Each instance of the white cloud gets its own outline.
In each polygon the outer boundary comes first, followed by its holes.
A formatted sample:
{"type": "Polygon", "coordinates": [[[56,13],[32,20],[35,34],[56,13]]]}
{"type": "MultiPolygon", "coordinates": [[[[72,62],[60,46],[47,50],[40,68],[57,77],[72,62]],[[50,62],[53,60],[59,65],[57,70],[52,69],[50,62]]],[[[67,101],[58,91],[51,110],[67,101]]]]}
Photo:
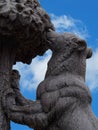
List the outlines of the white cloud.
{"type": "Polygon", "coordinates": [[[43,57],[37,57],[33,59],[31,64],[29,65],[24,64],[20,63],[17,63],[14,67],[14,69],[20,70],[19,71],[21,75],[21,78],[20,83],[21,87],[25,90],[29,90],[36,89],[38,85],[44,78],[47,67],[47,63],[49,60],[51,56],[51,51],[49,51],[51,50],[47,51],[43,57]]]}
{"type": "MultiPolygon", "coordinates": [[[[52,21],[56,29],[62,29],[62,30],[67,29],[73,26],[74,26],[74,22],[72,18],[70,17],[65,16],[67,15],[60,16],[56,16],[53,14],[51,14],[52,21]]],[[[59,30],[59,31],[60,31],[61,30],[59,30]]]]}
{"type": "Polygon", "coordinates": [[[84,39],[88,38],[89,36],[88,32],[85,25],[84,25],[82,21],[75,19],[69,16],[64,15],[60,16],[57,16],[53,14],[50,14],[52,22],[53,23],[55,27],[57,32],[70,32],[75,34],[84,39]]]}
{"type": "Polygon", "coordinates": [[[96,50],[93,54],[92,58],[87,60],[87,71],[86,80],[88,85],[91,90],[93,90],[98,89],[98,49],[96,49],[96,50]]]}
{"type": "MultiPolygon", "coordinates": [[[[31,71],[34,77],[33,78],[34,83],[35,87],[44,79],[47,68],[47,64],[51,56],[51,51],[48,51],[44,54],[46,54],[42,59],[36,58],[33,60],[32,59],[32,64],[30,66],[31,71]]],[[[32,89],[32,86],[31,87],[32,89]]]]}

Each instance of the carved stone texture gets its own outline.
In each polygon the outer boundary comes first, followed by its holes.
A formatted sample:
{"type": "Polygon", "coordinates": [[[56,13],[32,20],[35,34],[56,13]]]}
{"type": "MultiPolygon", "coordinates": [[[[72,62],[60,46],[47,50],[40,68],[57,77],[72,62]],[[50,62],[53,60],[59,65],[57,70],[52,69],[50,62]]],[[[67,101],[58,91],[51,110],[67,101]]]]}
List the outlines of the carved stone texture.
{"type": "Polygon", "coordinates": [[[88,88],[85,84],[86,59],[90,57],[91,57],[92,53],[91,49],[87,48],[86,42],[78,37],[74,35],[69,33],[59,34],[55,32],[50,30],[51,31],[47,33],[47,37],[49,41],[48,44],[49,48],[53,51],[52,57],[48,63],[48,67],[44,81],[41,82],[38,87],[37,92],[37,100],[41,100],[42,108],[44,112],[48,113],[47,116],[49,125],[47,126],[46,130],[98,130],[98,120],[93,113],[91,107],[91,102],[92,100],[90,92],[88,88]]]}
{"type": "Polygon", "coordinates": [[[54,28],[47,13],[46,13],[44,9],[42,9],[38,1],[36,0],[1,0],[0,3],[0,40],[3,36],[5,40],[7,36],[8,37],[16,42],[17,46],[17,50],[15,58],[15,62],[17,61],[21,61],[24,63],[30,63],[33,57],[34,57],[37,55],[42,55],[46,50],[47,49],[46,44],[47,44],[46,35],[45,35],[48,29],[50,28],[54,30],[54,28]]]}
{"type": "Polygon", "coordinates": [[[13,91],[11,87],[10,78],[11,73],[13,64],[14,64],[18,61],[20,61],[24,63],[30,64],[33,57],[34,57],[37,55],[42,55],[47,49],[47,44],[46,33],[49,28],[53,29],[54,31],[54,28],[47,13],[43,10],[37,0],[0,0],[0,130],[9,130],[10,128],[10,120],[6,109],[8,108],[4,107],[5,106],[11,102],[8,99],[6,103],[5,99],[3,102],[4,104],[1,103],[2,99],[2,95],[7,95],[5,94],[8,90],[9,91],[12,93],[13,93],[13,91]]]}
{"type": "Polygon", "coordinates": [[[34,102],[26,99],[20,94],[19,87],[19,76],[14,75],[17,71],[12,73],[12,65],[13,65],[16,53],[15,46],[17,45],[12,41],[13,40],[9,38],[7,39],[1,38],[0,45],[0,130],[10,130],[10,120],[12,120],[18,123],[24,124],[34,128],[34,127],[39,128],[43,127],[44,124],[46,120],[46,124],[47,123],[46,116],[43,112],[42,114],[42,110],[41,106],[40,101],[38,101],[34,102]],[[43,122],[44,120],[44,123],[43,122]]]}
{"type": "Polygon", "coordinates": [[[12,70],[11,76],[10,78],[11,88],[6,89],[6,91],[3,91],[2,96],[2,106],[4,109],[5,113],[8,117],[11,120],[17,123],[28,125],[29,127],[34,128],[41,130],[41,129],[44,130],[44,129],[48,124],[47,119],[47,115],[42,111],[42,107],[40,101],[32,101],[25,98],[24,98],[20,92],[19,80],[20,78],[19,72],[16,70],[12,70]]]}

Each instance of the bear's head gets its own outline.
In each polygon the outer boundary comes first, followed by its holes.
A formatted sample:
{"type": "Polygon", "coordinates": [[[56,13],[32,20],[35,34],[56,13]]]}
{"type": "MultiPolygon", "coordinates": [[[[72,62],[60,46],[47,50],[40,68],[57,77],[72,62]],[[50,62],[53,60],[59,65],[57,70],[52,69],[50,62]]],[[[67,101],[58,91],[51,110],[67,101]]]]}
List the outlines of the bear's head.
{"type": "Polygon", "coordinates": [[[86,62],[86,59],[91,57],[92,55],[92,50],[89,48],[87,48],[87,44],[86,44],[85,40],[84,40],[73,34],[69,33],[60,34],[50,30],[50,31],[47,35],[47,36],[49,43],[48,45],[50,49],[51,49],[53,53],[52,57],[50,61],[50,68],[52,68],[51,72],[52,71],[55,70],[56,73],[58,71],[61,72],[58,70],[57,69],[63,70],[61,71],[65,72],[63,71],[67,72],[72,73],[76,75],[80,75],[81,76],[85,79],[86,62]]]}

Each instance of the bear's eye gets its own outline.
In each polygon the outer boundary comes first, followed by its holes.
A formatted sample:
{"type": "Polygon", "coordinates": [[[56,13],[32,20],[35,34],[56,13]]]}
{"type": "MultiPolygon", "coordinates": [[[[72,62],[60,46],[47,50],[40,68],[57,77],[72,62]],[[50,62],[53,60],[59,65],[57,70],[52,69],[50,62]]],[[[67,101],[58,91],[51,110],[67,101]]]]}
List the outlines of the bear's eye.
{"type": "Polygon", "coordinates": [[[73,42],[71,46],[72,46],[72,48],[76,49],[78,47],[77,43],[73,42]]]}

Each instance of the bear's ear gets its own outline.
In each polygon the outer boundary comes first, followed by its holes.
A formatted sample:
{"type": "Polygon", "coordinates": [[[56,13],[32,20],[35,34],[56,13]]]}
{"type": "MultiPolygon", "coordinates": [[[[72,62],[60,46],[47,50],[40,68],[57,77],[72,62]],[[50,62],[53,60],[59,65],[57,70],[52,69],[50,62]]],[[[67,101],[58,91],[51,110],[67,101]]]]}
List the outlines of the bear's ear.
{"type": "Polygon", "coordinates": [[[92,52],[93,53],[91,48],[87,48],[86,52],[87,56],[86,57],[87,59],[91,57],[92,56],[92,52]]]}
{"type": "Polygon", "coordinates": [[[86,49],[86,42],[83,40],[79,40],[78,43],[78,51],[84,51],[82,50],[86,49]]]}

